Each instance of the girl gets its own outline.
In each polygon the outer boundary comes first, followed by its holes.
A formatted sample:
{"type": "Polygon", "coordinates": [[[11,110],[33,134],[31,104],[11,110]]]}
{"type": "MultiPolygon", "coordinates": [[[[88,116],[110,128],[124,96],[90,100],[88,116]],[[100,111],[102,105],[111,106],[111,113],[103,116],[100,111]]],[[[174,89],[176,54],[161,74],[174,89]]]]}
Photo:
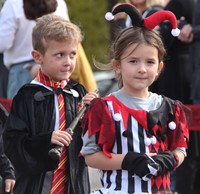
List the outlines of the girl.
{"type": "MultiPolygon", "coordinates": [[[[147,28],[147,21],[142,20],[135,8],[121,4],[117,9],[121,11],[124,10],[130,13],[132,10],[132,22],[134,27],[127,28],[120,33],[112,45],[111,54],[112,59],[110,64],[114,70],[119,80],[120,89],[106,97],[94,99],[88,111],[83,124],[83,146],[81,152],[85,157],[86,162],[90,167],[100,169],[101,175],[101,180],[103,187],[93,193],[98,194],[112,194],[117,193],[124,194],[133,193],[137,194],[146,193],[171,193],[170,186],[170,171],[174,170],[183,162],[186,155],[186,151],[188,138],[188,128],[185,111],[186,109],[182,103],[157,94],[149,92],[149,87],[158,77],[163,68],[163,59],[165,52],[163,44],[160,37],[157,32],[151,29],[147,28]]],[[[113,14],[117,14],[117,10],[113,10],[113,14]]],[[[174,29],[174,16],[172,24],[174,29]]]]}

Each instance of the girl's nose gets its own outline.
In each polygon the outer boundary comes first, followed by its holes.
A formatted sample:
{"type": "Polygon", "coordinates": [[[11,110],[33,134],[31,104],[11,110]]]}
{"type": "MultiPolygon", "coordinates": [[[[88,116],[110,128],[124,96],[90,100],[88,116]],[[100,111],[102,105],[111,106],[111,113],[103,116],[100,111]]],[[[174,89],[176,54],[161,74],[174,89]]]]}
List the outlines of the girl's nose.
{"type": "Polygon", "coordinates": [[[139,72],[141,73],[145,73],[146,71],[146,66],[143,64],[142,63],[139,67],[139,72]]]}

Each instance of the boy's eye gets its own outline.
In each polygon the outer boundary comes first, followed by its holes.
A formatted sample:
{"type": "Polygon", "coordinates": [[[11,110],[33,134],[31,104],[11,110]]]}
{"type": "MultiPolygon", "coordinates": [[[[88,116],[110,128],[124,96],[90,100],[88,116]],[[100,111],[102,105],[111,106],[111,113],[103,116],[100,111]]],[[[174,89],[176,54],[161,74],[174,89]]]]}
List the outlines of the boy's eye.
{"type": "Polygon", "coordinates": [[[64,55],[62,53],[58,53],[57,55],[56,53],[56,57],[60,58],[64,55]]]}
{"type": "Polygon", "coordinates": [[[70,58],[74,58],[76,56],[76,52],[71,52],[69,55],[70,58]]]}

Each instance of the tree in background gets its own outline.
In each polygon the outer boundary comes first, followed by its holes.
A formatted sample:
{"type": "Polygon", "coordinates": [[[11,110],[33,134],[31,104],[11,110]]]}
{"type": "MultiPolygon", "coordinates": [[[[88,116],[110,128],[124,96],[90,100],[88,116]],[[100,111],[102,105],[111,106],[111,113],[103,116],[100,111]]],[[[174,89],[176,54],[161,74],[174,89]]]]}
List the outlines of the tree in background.
{"type": "Polygon", "coordinates": [[[68,9],[70,18],[70,20],[80,26],[82,30],[84,33],[84,37],[83,46],[84,48],[89,61],[94,71],[95,70],[96,70],[94,66],[93,65],[93,58],[97,59],[99,61],[104,62],[107,57],[109,42],[110,37],[109,32],[109,22],[106,21],[104,16],[108,9],[108,4],[110,4],[112,0],[89,0],[85,1],[81,0],[67,0],[68,9]]]}

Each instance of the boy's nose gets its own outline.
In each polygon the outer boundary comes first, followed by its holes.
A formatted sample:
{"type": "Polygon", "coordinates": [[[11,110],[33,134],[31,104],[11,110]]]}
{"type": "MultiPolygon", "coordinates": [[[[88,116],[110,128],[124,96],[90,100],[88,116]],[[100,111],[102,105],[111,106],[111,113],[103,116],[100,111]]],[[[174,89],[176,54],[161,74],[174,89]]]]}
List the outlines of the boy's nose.
{"type": "Polygon", "coordinates": [[[70,58],[71,57],[67,56],[65,58],[64,64],[65,66],[69,66],[70,64],[70,58]]]}

